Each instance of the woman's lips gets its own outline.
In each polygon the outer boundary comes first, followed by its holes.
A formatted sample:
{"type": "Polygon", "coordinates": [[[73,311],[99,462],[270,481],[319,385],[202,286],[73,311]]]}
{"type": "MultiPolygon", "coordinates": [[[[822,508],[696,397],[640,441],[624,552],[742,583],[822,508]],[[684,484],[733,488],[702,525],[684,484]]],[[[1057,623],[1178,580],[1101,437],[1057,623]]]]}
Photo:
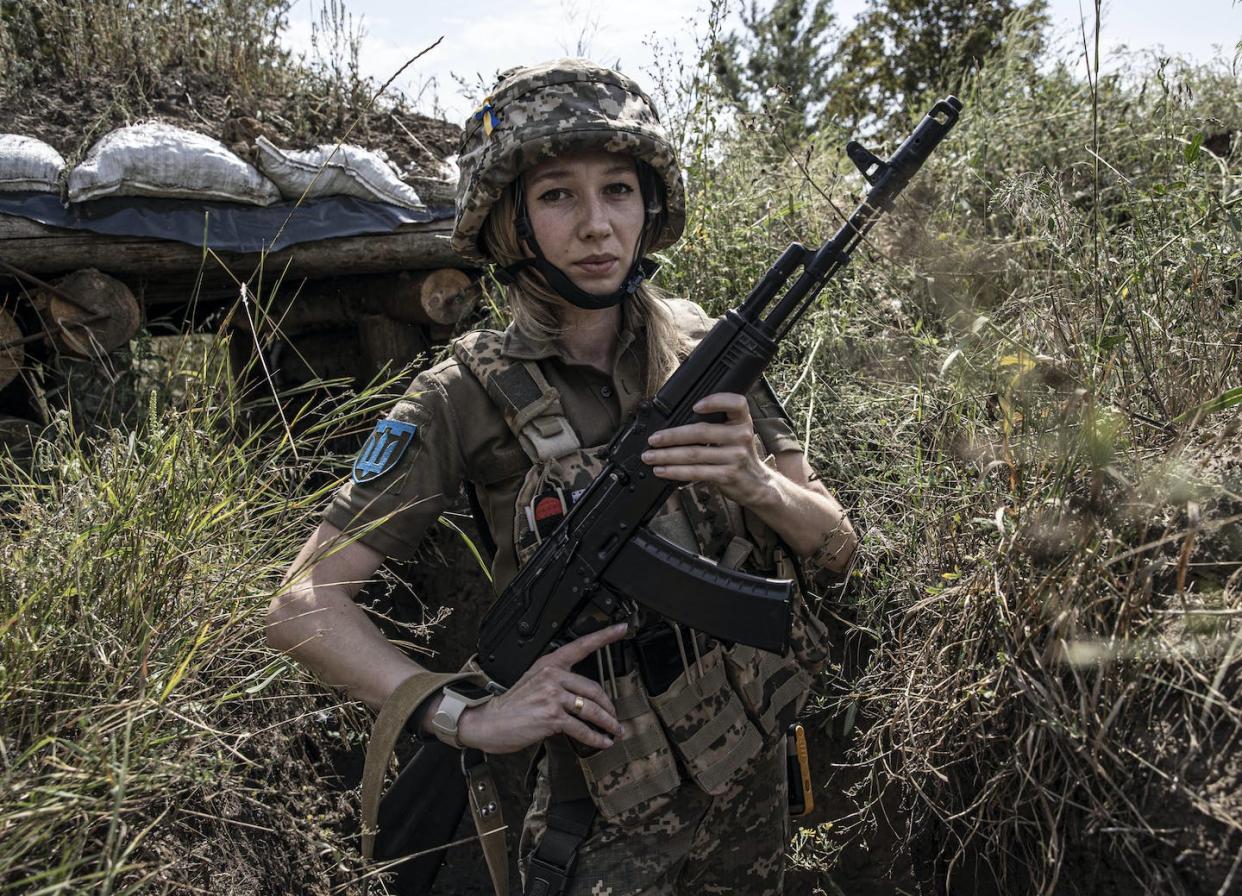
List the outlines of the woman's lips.
{"type": "Polygon", "coordinates": [[[618,262],[618,259],[614,256],[601,256],[584,259],[574,262],[574,266],[589,274],[595,275],[606,274],[612,271],[618,262]]]}

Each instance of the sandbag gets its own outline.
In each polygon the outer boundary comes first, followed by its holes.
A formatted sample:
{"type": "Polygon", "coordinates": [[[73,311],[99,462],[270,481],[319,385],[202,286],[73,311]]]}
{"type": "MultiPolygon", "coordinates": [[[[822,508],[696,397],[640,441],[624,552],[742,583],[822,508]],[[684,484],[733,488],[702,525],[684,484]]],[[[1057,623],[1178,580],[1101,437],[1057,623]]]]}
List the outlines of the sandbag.
{"type": "Polygon", "coordinates": [[[323,144],[311,150],[297,151],[281,149],[260,135],[256,140],[259,169],[275,183],[286,200],[343,195],[410,208],[423,208],[424,204],[415,190],[401,180],[393,167],[382,154],[348,144],[323,144]]]}
{"type": "Polygon", "coordinates": [[[266,206],[280,200],[280,192],[255,167],[239,158],[218,141],[205,135],[160,122],[148,122],[118,129],[101,138],[90,150],[85,160],[71,171],[69,178],[69,200],[79,202],[110,196],[137,196],[224,201],[266,206]]]}
{"type": "Polygon", "coordinates": [[[32,191],[58,193],[60,175],[65,166],[65,161],[55,148],[35,138],[14,134],[0,134],[0,192],[32,191]]]}

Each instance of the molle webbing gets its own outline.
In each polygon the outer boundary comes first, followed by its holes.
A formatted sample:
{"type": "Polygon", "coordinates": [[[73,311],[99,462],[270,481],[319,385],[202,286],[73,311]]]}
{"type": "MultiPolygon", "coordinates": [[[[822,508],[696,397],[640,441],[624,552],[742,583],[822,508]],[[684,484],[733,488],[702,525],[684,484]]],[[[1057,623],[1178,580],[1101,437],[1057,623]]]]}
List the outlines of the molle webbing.
{"type": "Polygon", "coordinates": [[[537,363],[502,358],[504,334],[493,331],[476,331],[460,338],[453,345],[455,355],[483,385],[493,404],[500,409],[507,424],[532,462],[543,463],[581,448],[580,440],[564,414],[558,391],[550,385],[537,363]]]}

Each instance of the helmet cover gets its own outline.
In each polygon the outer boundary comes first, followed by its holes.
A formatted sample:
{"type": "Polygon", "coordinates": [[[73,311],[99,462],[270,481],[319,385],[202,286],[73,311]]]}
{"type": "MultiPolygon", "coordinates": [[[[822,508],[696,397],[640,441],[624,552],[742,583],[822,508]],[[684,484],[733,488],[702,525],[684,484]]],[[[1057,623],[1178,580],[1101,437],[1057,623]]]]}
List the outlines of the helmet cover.
{"type": "Polygon", "coordinates": [[[466,259],[483,263],[489,260],[478,238],[495,202],[523,170],[567,152],[598,150],[629,155],[650,165],[663,183],[665,212],[662,226],[649,247],[654,251],[672,244],[681,236],[685,221],[685,192],[680,167],[650,98],[628,77],[584,59],[563,59],[506,71],[478,111],[466,123],[458,160],[460,175],[456,197],[456,215],[451,243],[455,253],[466,259]]]}

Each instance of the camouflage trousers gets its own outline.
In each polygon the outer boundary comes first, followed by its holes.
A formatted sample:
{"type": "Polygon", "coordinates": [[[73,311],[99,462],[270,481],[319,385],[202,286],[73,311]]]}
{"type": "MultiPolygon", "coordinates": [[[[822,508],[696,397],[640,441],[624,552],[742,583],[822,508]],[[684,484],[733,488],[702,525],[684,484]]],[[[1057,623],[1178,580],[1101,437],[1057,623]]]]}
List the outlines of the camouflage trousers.
{"type": "MultiPolygon", "coordinates": [[[[779,896],[782,891],[785,849],[790,835],[783,737],[757,757],[751,770],[735,785],[716,798],[702,792],[695,784],[684,779],[672,803],[656,816],[634,826],[613,825],[597,815],[589,836],[580,847],[573,879],[565,892],[567,896],[689,896],[693,894],[746,894],[750,896],[779,896]]],[[[540,768],[533,802],[525,818],[521,841],[521,866],[524,879],[528,861],[545,828],[549,789],[545,766],[540,768]]]]}

